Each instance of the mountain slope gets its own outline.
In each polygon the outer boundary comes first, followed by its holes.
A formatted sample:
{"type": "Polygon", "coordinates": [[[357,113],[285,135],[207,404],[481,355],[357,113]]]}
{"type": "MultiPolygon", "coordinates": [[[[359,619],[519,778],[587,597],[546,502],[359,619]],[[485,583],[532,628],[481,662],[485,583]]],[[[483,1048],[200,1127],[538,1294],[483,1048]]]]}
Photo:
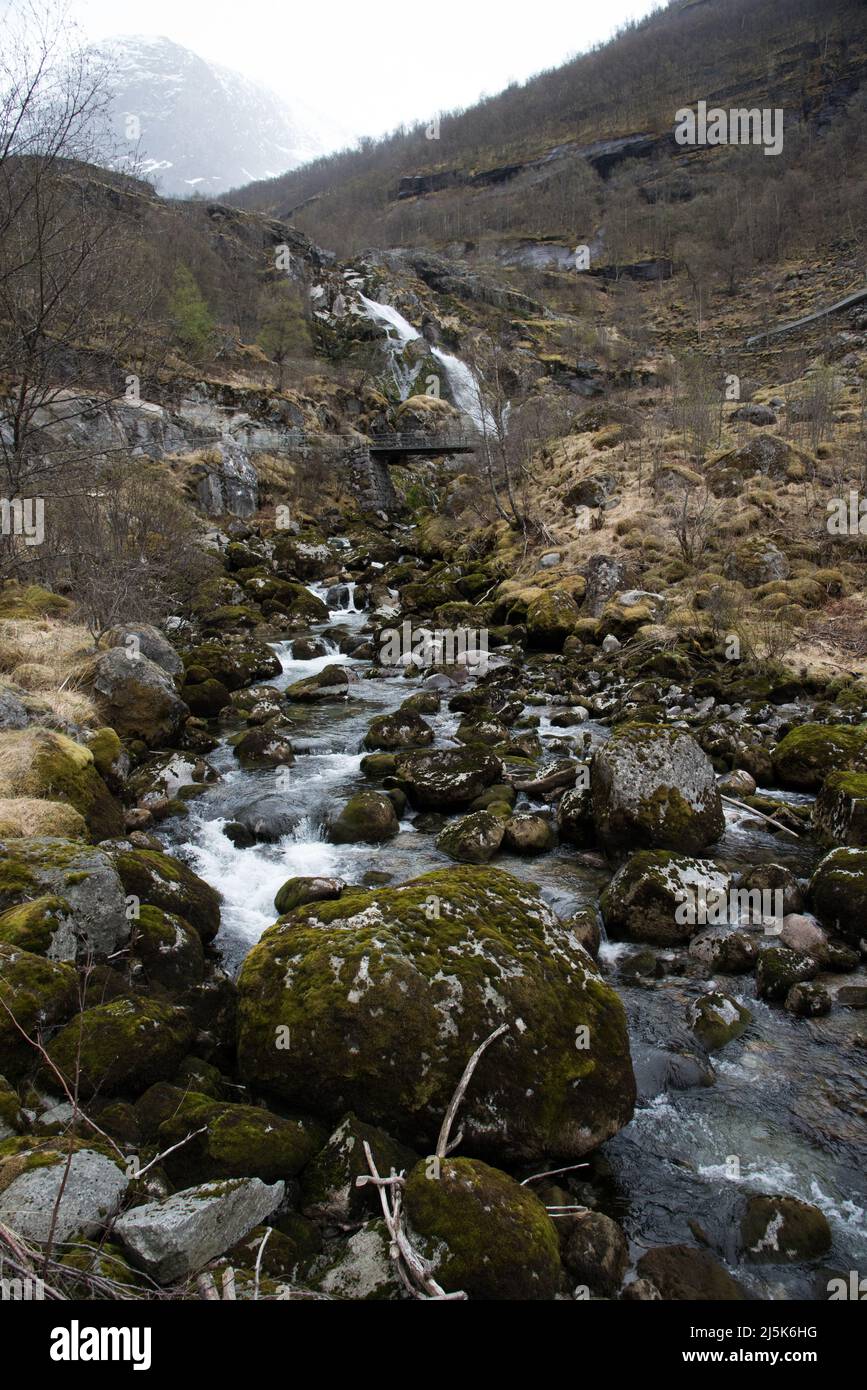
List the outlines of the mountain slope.
{"type": "Polygon", "coordinates": [[[172,197],[196,192],[211,194],[255,180],[276,176],[345,143],[345,136],[330,122],[299,106],[288,107],[277,95],[232,70],[210,62],[164,37],[124,36],[103,41],[97,48],[110,67],[113,99],[112,117],[117,137],[126,145],[131,133],[146,175],[156,181],[161,191],[172,197]]]}

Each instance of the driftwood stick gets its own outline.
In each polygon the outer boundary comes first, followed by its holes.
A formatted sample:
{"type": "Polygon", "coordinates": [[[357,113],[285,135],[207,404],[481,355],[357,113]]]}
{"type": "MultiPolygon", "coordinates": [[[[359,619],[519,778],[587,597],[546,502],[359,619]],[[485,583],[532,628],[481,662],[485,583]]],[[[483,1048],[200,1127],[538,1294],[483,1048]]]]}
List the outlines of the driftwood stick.
{"type": "Polygon", "coordinates": [[[737,807],[764,820],[796,838],[800,838],[795,831],[780,822],[760,811],[734,798],[722,794],[721,798],[724,802],[737,807]]]}
{"type": "Polygon", "coordinates": [[[489,1045],[508,1030],[509,1025],[504,1023],[491,1033],[478,1047],[469,1060],[447,1109],[440,1131],[435,1152],[437,1158],[445,1158],[449,1150],[449,1142],[450,1132],[457,1112],[479,1060],[489,1045]]]}

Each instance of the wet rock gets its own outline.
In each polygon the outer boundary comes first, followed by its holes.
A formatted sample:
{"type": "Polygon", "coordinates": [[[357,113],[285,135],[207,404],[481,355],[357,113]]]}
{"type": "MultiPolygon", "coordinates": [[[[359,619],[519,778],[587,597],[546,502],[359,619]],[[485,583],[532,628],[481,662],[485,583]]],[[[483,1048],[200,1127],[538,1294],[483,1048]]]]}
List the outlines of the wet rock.
{"type": "Polygon", "coordinates": [[[294,661],[306,661],[315,659],[326,655],[328,650],[321,639],[312,637],[299,637],[294,639],[291,645],[291,656],[294,661]]]}
{"type": "Polygon", "coordinates": [[[797,879],[790,869],[778,864],[767,863],[755,866],[744,873],[738,881],[738,888],[752,895],[757,893],[762,895],[761,900],[754,897],[749,900],[748,909],[750,920],[756,923],[763,917],[781,919],[790,914],[801,913],[804,904],[803,893],[797,879]]]}
{"type": "Polygon", "coordinates": [[[612,1219],[600,1212],[587,1211],[570,1222],[569,1234],[562,1252],[563,1262],[571,1275],[581,1284],[586,1285],[592,1295],[598,1297],[613,1297],[620,1287],[629,1264],[628,1242],[621,1228],[612,1219]]]}
{"type": "Polygon", "coordinates": [[[331,825],[328,833],[333,843],[353,843],[358,842],[377,843],[397,835],[399,831],[398,818],[391,800],[380,792],[362,791],[351,797],[331,825]]]}
{"type": "Polygon", "coordinates": [[[827,934],[814,917],[804,914],[791,913],[784,917],[780,934],[780,944],[801,955],[810,956],[821,962],[827,952],[828,940],[827,934]]]}
{"type": "Polygon", "coordinates": [[[637,1265],[638,1276],[656,1287],[663,1300],[713,1301],[745,1300],[745,1290],[709,1252],[682,1244],[654,1248],[641,1257],[637,1265]]]}
{"type": "Polygon", "coordinates": [[[813,959],[799,954],[785,947],[770,947],[760,951],[756,969],[757,991],[759,997],[772,1001],[784,1001],[793,985],[813,979],[819,968],[813,959]]]}
{"type": "Polygon", "coordinates": [[[789,1263],[817,1259],[828,1253],[831,1246],[831,1232],[826,1216],[817,1208],[792,1196],[756,1194],[748,1197],[740,1225],[740,1240],[744,1258],[751,1263],[789,1263]]]}
{"type": "Polygon", "coordinates": [[[741,798],[754,795],[757,789],[757,783],[751,773],[743,769],[735,769],[719,778],[717,784],[721,793],[734,798],[741,798]]]}
{"type": "Polygon", "coordinates": [[[161,1285],[177,1282],[195,1272],[242,1239],[279,1206],[284,1194],[283,1181],[268,1186],[256,1178],[240,1178],[204,1184],[187,1189],[157,1202],[147,1203],[123,1214],[115,1224],[114,1233],[132,1263],[161,1285]]]}
{"type": "Polygon", "coordinates": [[[434,730],[419,714],[409,710],[402,709],[393,713],[379,716],[372,721],[364,737],[363,746],[369,750],[390,751],[407,748],[419,748],[429,746],[434,741],[434,730]]]}
{"type": "Polygon", "coordinates": [[[448,809],[467,805],[493,784],[500,782],[502,775],[502,762],[496,755],[482,747],[414,752],[400,758],[395,775],[398,784],[416,809],[448,809]]]}
{"type": "Polygon", "coordinates": [[[436,840],[437,848],[456,861],[474,864],[486,864],[498,851],[503,841],[505,830],[504,821],[486,809],[468,814],[450,823],[441,831],[436,840]]]}
{"type": "Polygon", "coordinates": [[[608,850],[639,845],[694,853],[718,840],[725,826],[722,805],[710,759],[688,733],[656,726],[625,724],[616,729],[611,738],[595,752],[591,766],[592,809],[597,835],[608,850]]]}
{"type": "Polygon", "coordinates": [[[559,1287],[561,1271],[557,1236],[552,1221],[538,1197],[504,1173],[476,1160],[443,1158],[434,1170],[424,1159],[409,1173],[404,1194],[408,1219],[432,1265],[435,1278],[447,1292],[462,1290],[472,1299],[533,1300],[553,1298],[559,1287]]]}
{"type": "Polygon", "coordinates": [[[504,847],[510,852],[521,855],[534,855],[548,852],[556,846],[557,835],[550,821],[542,815],[526,812],[520,812],[509,817],[504,826],[504,847]]]}
{"type": "Polygon", "coordinates": [[[265,794],[235,812],[233,820],[225,825],[224,832],[237,847],[247,847],[256,843],[275,844],[295,830],[299,822],[299,814],[290,809],[290,804],[284,794],[265,794]]]}
{"type": "Polygon", "coordinates": [[[347,699],[349,694],[350,676],[348,668],[335,664],[324,667],[322,671],[293,683],[286,688],[285,695],[289,701],[306,703],[347,699]]]}
{"type": "Polygon", "coordinates": [[[595,960],[598,955],[601,939],[601,925],[599,916],[594,908],[584,908],[563,921],[563,929],[595,960]]]}
{"type": "Polygon", "coordinates": [[[689,949],[690,956],[705,962],[713,972],[737,975],[751,972],[755,965],[759,949],[755,940],[744,932],[722,928],[711,928],[697,934],[690,942],[689,949]]]}
{"type": "Polygon", "coordinates": [[[295,761],[294,749],[287,732],[283,720],[266,723],[250,729],[235,739],[231,740],[236,758],[243,766],[292,766],[295,761]]]}
{"type": "Polygon", "coordinates": [[[504,1020],[510,1030],[483,1054],[461,1113],[467,1141],[483,1151],[532,1160],[549,1154],[581,1155],[621,1127],[631,1115],[634,1087],[622,1004],[532,887],[499,870],[460,866],[432,873],[393,888],[347,890],[337,902],[306,905],[269,929],[247,957],[240,974],[239,1064],[245,1079],[302,1109],[340,1116],[348,1107],[422,1152],[436,1138],[444,1111],[470,1054],[504,1020]],[[292,1047],[282,1051],[273,1045],[278,1024],[291,1027],[292,1047]]]}
{"type": "Polygon", "coordinates": [[[594,844],[596,835],[592,809],[592,797],[588,778],[587,786],[577,786],[564,792],[557,809],[557,822],[560,839],[578,848],[586,848],[594,844]]]}
{"type": "Polygon", "coordinates": [[[731,878],[711,861],[687,858],[662,850],[644,850],[630,857],[606,887],[600,899],[600,907],[608,934],[617,939],[625,938],[662,945],[676,944],[690,939],[702,925],[700,908],[704,903],[706,920],[715,903],[727,904],[731,878]]]}
{"type": "Polygon", "coordinates": [[[867,1008],[867,985],[847,985],[838,988],[835,998],[837,1003],[847,1008],[856,1009],[867,1008]]]}
{"type": "Polygon", "coordinates": [[[832,1007],[832,999],[825,987],[817,983],[800,983],[794,985],[785,997],[784,1006],[788,1012],[798,1017],[816,1017],[828,1014],[832,1007]]]}
{"type": "Polygon", "coordinates": [[[298,876],[289,879],[279,888],[274,901],[276,910],[282,915],[291,911],[295,908],[313,902],[334,900],[340,897],[346,886],[343,880],[335,878],[321,877],[298,876]]]}
{"type": "Polygon", "coordinates": [[[711,990],[691,1002],[687,1011],[687,1023],[708,1051],[717,1050],[743,1033],[752,1021],[752,1015],[746,1007],[719,990],[711,990]]]}
{"type": "Polygon", "coordinates": [[[124,843],[110,851],[110,857],[127,894],[134,896],[142,903],[148,903],[169,912],[176,912],[196,930],[205,942],[210,941],[217,933],[220,923],[219,894],[182,861],[153,849],[134,848],[124,843]]]}

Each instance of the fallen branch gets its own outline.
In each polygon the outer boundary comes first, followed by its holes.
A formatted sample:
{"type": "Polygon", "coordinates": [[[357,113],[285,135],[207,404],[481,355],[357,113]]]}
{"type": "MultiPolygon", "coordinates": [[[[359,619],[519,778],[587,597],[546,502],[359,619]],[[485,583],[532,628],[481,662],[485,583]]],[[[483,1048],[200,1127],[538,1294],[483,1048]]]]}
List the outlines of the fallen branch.
{"type": "Polygon", "coordinates": [[[800,838],[794,830],[762,812],[740,801],[726,795],[722,795],[721,799],[725,802],[748,812],[762,819],[796,838],[800,838]]]}
{"type": "MultiPolygon", "coordinates": [[[[481,1043],[469,1060],[447,1109],[440,1131],[435,1152],[438,1158],[445,1158],[449,1150],[449,1138],[452,1125],[473,1073],[481,1057],[490,1044],[507,1031],[509,1024],[502,1024],[481,1043]]],[[[453,1149],[460,1140],[456,1140],[453,1149]]]]}

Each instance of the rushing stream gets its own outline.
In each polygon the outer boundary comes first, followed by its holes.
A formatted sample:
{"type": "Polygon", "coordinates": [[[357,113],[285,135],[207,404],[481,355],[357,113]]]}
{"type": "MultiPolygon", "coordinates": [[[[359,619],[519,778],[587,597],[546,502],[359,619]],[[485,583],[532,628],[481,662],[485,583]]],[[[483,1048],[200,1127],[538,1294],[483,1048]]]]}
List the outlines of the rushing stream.
{"type": "MultiPolygon", "coordinates": [[[[725,1244],[737,1187],[798,1196],[822,1208],[831,1223],[836,1245],[826,1274],[800,1266],[739,1266],[737,1276],[760,1297],[823,1297],[829,1274],[864,1268],[867,1251],[863,1165],[864,1082],[859,1050],[847,1046],[858,1017],[844,1007],[809,1022],[756,999],[753,976],[722,977],[719,984],[753,1011],[754,1022],[743,1036],[712,1056],[715,1084],[701,1085],[678,1065],[681,1053],[701,1053],[684,1021],[688,1000],[708,987],[706,981],[677,975],[634,983],[618,973],[633,946],[603,942],[599,961],[626,1003],[640,1099],[634,1119],[572,1181],[578,1198],[609,1212],[628,1232],[636,1258],[649,1246],[707,1237],[735,1263],[725,1244]]],[[[333,653],[308,661],[293,660],[288,642],[274,645],[284,671],[267,684],[282,688],[337,660],[356,674],[348,702],[294,706],[291,736],[297,758],[291,769],[241,770],[225,738],[209,759],[222,778],[191,804],[189,817],[165,833],[171,847],[223,895],[222,928],[216,944],[232,972],[276,915],[272,900],[281,884],[294,875],[326,874],[361,884],[371,872],[396,883],[451,862],[435,847],[434,838],[403,819],[398,837],[380,846],[329,844],[324,824],[352,793],[368,785],[360,771],[362,739],[373,716],[393,710],[421,685],[418,677],[364,678],[370,664],[333,653]],[[277,790],[298,822],[278,844],[236,848],[222,830],[244,805],[277,790]]],[[[565,846],[539,860],[499,854],[496,866],[539,884],[545,897],[562,916],[596,899],[610,875],[565,846]]],[[[804,876],[818,853],[808,842],[745,827],[742,813],[730,810],[727,831],[713,855],[731,866],[773,861],[804,876]]],[[[452,746],[459,717],[444,708],[431,719],[439,746],[452,746]]],[[[543,745],[563,748],[563,731],[550,726],[549,711],[538,708],[543,745]]],[[[367,615],[341,609],[319,628],[363,626],[367,615]]],[[[595,743],[607,735],[600,725],[591,723],[568,730],[595,743]]]]}

